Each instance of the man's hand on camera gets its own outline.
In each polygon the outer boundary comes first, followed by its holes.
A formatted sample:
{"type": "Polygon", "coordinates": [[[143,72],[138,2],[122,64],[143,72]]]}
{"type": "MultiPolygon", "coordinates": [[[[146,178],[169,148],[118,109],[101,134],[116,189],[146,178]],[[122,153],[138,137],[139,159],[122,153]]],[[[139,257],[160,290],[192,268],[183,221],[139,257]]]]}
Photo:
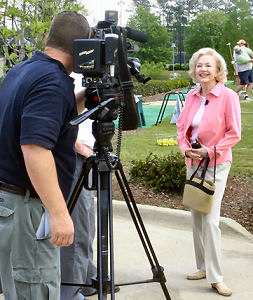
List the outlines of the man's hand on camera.
{"type": "Polygon", "coordinates": [[[51,237],[50,242],[54,245],[62,247],[64,246],[68,246],[72,244],[74,239],[74,226],[71,218],[68,212],[62,214],[56,215],[58,214],[52,214],[50,215],[50,219],[51,237]]]}

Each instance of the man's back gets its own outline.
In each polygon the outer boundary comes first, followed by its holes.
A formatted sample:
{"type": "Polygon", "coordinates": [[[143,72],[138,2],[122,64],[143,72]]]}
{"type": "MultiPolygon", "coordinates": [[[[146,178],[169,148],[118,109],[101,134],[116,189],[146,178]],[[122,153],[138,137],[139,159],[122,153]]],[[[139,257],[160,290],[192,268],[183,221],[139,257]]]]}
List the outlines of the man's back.
{"type": "Polygon", "coordinates": [[[72,80],[69,77],[61,63],[40,52],[36,52],[32,58],[26,61],[21,63],[7,73],[6,77],[0,89],[0,180],[2,181],[33,190],[25,166],[20,144],[32,144],[39,145],[52,150],[56,161],[60,184],[66,197],[70,189],[73,173],[73,165],[75,165],[75,154],[72,147],[76,134],[75,130],[65,129],[67,123],[76,115],[76,111],[72,80]],[[61,173],[58,168],[62,168],[61,173]]]}

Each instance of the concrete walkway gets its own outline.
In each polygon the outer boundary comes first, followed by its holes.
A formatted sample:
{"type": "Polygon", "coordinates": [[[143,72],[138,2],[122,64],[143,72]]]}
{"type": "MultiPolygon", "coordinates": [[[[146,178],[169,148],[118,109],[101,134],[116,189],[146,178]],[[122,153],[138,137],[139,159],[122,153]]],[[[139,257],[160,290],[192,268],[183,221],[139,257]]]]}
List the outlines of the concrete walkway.
{"type": "MultiPolygon", "coordinates": [[[[190,281],[185,279],[186,274],[195,270],[194,256],[191,227],[191,218],[189,212],[158,207],[138,205],[139,210],[141,214],[150,239],[160,264],[165,268],[166,284],[172,300],[214,300],[224,299],[213,290],[205,279],[198,281],[190,281]]],[[[248,232],[241,226],[233,220],[226,218],[221,218],[222,240],[222,262],[225,281],[229,287],[233,289],[233,295],[228,299],[235,300],[253,300],[253,290],[252,286],[253,280],[253,235],[248,232]]],[[[115,260],[115,283],[144,280],[152,278],[152,274],[149,263],[125,203],[120,201],[114,201],[114,238],[115,260]]],[[[159,283],[150,283],[146,284],[134,285],[121,287],[120,292],[116,294],[115,299],[120,300],[161,300],[165,298],[159,283]]],[[[99,299],[96,295],[88,298],[91,300],[99,299]]]]}
{"type": "MultiPolygon", "coordinates": [[[[191,227],[191,218],[189,212],[158,207],[138,205],[139,210],[142,216],[149,236],[160,264],[165,268],[166,284],[172,300],[217,300],[222,298],[210,286],[205,279],[198,281],[190,281],[185,279],[186,274],[195,270],[194,255],[191,227]]],[[[239,300],[253,300],[253,290],[252,286],[253,278],[253,236],[249,233],[241,226],[233,220],[226,218],[221,219],[223,257],[222,261],[225,281],[229,287],[233,288],[233,295],[228,299],[239,300]]],[[[135,281],[152,278],[152,272],[141,243],[125,203],[118,201],[114,201],[114,231],[115,265],[115,278],[117,283],[124,282],[135,281]]],[[[147,283],[149,284],[133,285],[121,287],[121,291],[114,297],[118,300],[161,300],[165,298],[159,283],[147,283]]],[[[97,299],[97,295],[89,298],[93,300],[97,299]]]]}

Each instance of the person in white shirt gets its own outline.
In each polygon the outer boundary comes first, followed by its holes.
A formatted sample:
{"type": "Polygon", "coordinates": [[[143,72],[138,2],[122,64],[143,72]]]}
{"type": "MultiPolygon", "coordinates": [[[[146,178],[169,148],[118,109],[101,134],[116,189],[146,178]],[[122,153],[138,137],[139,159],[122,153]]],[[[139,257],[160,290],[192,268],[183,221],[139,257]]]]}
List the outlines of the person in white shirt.
{"type": "MultiPolygon", "coordinates": [[[[62,282],[91,284],[91,278],[97,274],[95,265],[93,263],[93,243],[95,235],[95,221],[94,198],[94,192],[83,188],[71,216],[75,227],[75,235],[73,244],[69,247],[65,247],[61,248],[61,272],[62,282]]],[[[77,139],[75,144],[77,155],[77,163],[73,188],[79,177],[85,158],[86,158],[93,154],[93,147],[95,140],[94,136],[92,134],[92,120],[88,119],[79,125],[79,130],[77,139]]],[[[65,286],[61,286],[61,300],[82,300],[86,299],[85,296],[96,294],[97,290],[91,287],[65,286]]],[[[75,94],[79,93],[83,89],[81,82],[82,75],[73,73],[71,75],[75,80],[75,94]]]]}

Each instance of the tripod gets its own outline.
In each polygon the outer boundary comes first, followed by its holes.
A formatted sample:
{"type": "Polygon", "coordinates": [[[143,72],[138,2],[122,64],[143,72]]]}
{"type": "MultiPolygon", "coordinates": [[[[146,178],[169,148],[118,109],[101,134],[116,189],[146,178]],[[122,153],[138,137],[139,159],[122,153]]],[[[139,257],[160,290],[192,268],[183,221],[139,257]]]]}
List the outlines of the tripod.
{"type": "MultiPolygon", "coordinates": [[[[171,299],[165,284],[166,280],[162,267],[160,266],[140,215],[124,173],[122,165],[117,159],[115,155],[109,154],[112,149],[111,140],[114,134],[114,122],[105,122],[95,121],[93,124],[93,134],[96,140],[94,148],[95,155],[90,156],[84,163],[79,177],[68,204],[68,208],[71,215],[83,187],[93,190],[97,189],[97,277],[92,279],[92,286],[98,290],[98,299],[103,300],[107,299],[107,294],[110,292],[112,300],[114,300],[114,287],[128,285],[156,282],[160,283],[162,289],[166,299],[169,300],[171,299]],[[112,197],[112,170],[115,170],[115,174],[130,213],[145,251],[151,267],[153,278],[147,280],[115,284],[114,281],[114,262],[113,239],[113,220],[112,197]],[[91,169],[93,170],[93,176],[91,186],[89,182],[88,176],[91,169]],[[108,271],[109,266],[110,274],[108,271]]],[[[62,283],[63,285],[80,286],[88,286],[80,283],[76,284],[72,283],[62,283]]]]}

